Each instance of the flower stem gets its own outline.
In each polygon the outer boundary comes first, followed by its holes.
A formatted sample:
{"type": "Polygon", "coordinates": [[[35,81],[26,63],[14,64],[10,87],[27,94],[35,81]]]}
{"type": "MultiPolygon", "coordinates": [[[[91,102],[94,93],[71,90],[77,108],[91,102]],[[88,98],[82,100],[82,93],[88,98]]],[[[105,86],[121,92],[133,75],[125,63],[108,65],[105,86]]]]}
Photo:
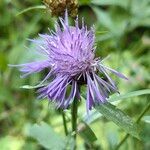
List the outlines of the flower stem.
{"type": "Polygon", "coordinates": [[[77,126],[77,119],[78,105],[78,99],[74,99],[72,106],[72,113],[71,111],[72,115],[72,132],[74,133],[73,136],[75,144],[75,146],[74,150],[76,149],[76,140],[77,126]]]}
{"type": "Polygon", "coordinates": [[[65,114],[62,110],[62,114],[63,124],[66,137],[68,134],[67,124],[65,114]]]}
{"type": "MultiPolygon", "coordinates": [[[[136,123],[138,123],[144,115],[150,108],[150,102],[147,106],[146,108],[145,106],[145,108],[141,113],[138,118],[137,117],[136,123]]],[[[120,142],[116,148],[116,150],[118,150],[128,138],[128,137],[131,135],[127,134],[125,136],[120,142]]]]}

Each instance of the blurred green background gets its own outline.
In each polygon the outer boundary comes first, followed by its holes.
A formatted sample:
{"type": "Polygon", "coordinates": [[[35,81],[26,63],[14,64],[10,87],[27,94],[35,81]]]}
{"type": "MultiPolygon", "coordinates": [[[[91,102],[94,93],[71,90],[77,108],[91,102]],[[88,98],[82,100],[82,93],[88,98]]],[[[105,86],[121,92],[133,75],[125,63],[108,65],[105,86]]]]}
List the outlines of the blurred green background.
{"type": "MultiPolygon", "coordinates": [[[[44,33],[48,32],[48,28],[53,29],[56,18],[52,17],[48,11],[39,9],[29,11],[23,14],[16,16],[22,10],[32,6],[42,5],[43,4],[41,0],[33,0],[35,1],[25,0],[21,1],[17,0],[0,0],[0,150],[39,150],[44,149],[38,142],[30,137],[29,128],[34,123],[44,121],[53,127],[55,131],[56,131],[63,136],[64,132],[60,112],[49,106],[46,100],[41,101],[37,100],[35,90],[31,89],[30,90],[19,88],[24,85],[36,85],[43,75],[41,74],[32,75],[26,79],[19,79],[20,74],[17,69],[8,67],[8,64],[17,64],[27,62],[34,59],[35,55],[32,51],[34,47],[27,39],[36,38],[39,33],[44,33]]],[[[106,61],[108,65],[129,77],[129,81],[118,80],[116,81],[120,90],[121,94],[143,89],[148,89],[150,86],[149,82],[150,80],[150,50],[149,52],[150,44],[149,30],[150,24],[150,0],[82,0],[79,3],[79,17],[84,17],[87,25],[90,26],[94,24],[96,29],[96,34],[97,48],[96,55],[102,57],[110,56],[110,58],[106,61]]],[[[95,133],[98,139],[94,144],[95,145],[93,149],[111,150],[124,137],[125,132],[118,127],[113,123],[102,117],[95,120],[90,126],[95,133]]],[[[134,97],[118,102],[117,103],[118,107],[124,111],[135,120],[140,113],[148,103],[150,99],[149,95],[143,95],[141,96],[134,97]]],[[[143,132],[141,141],[131,137],[127,139],[120,149],[125,150],[150,150],[150,131],[149,124],[142,119],[140,122],[143,132]]],[[[79,114],[80,118],[86,114],[84,100],[82,100],[79,110],[79,114]]],[[[85,143],[83,145],[83,140],[79,135],[78,140],[78,149],[88,149],[85,143]]],[[[147,112],[146,116],[150,115],[150,112],[147,112]]]]}

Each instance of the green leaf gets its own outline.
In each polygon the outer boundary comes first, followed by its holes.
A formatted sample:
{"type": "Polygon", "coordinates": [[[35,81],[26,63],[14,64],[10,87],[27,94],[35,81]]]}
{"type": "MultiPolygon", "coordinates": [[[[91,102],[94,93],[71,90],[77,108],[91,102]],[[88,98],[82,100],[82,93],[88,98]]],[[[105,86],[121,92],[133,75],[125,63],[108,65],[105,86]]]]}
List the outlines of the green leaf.
{"type": "Polygon", "coordinates": [[[65,149],[70,150],[74,150],[76,145],[75,146],[75,141],[72,135],[68,135],[66,140],[67,140],[66,144],[65,149]]]}
{"type": "Polygon", "coordinates": [[[92,130],[85,122],[81,122],[78,126],[78,133],[86,142],[91,143],[92,143],[97,140],[97,138],[95,134],[92,130]]]}
{"type": "Polygon", "coordinates": [[[20,87],[20,88],[27,89],[33,89],[42,87],[46,85],[47,84],[41,84],[43,85],[38,85],[34,86],[26,85],[20,87]]]}
{"type": "Polygon", "coordinates": [[[30,129],[30,136],[34,138],[44,147],[48,149],[57,150],[63,150],[65,148],[66,144],[66,140],[64,139],[55,132],[50,126],[43,122],[41,123],[38,125],[39,124],[34,124],[30,129]]]}
{"type": "Polygon", "coordinates": [[[96,34],[105,34],[109,32],[110,31],[97,31],[96,34]]]}
{"type": "Polygon", "coordinates": [[[27,12],[31,10],[38,9],[46,9],[46,6],[42,5],[37,6],[29,7],[23,10],[16,15],[17,16],[27,12]]]}
{"type": "Polygon", "coordinates": [[[129,0],[121,1],[123,0],[92,0],[91,3],[97,5],[102,5],[100,6],[107,5],[113,5],[120,6],[124,8],[126,8],[128,6],[129,0]]]}
{"type": "Polygon", "coordinates": [[[115,106],[107,102],[108,103],[100,104],[102,105],[97,105],[95,108],[103,115],[109,120],[113,121],[115,124],[125,130],[125,132],[126,132],[131,135],[139,139],[139,131],[140,133],[138,125],[132,121],[132,119],[130,117],[115,106]]]}
{"type": "Polygon", "coordinates": [[[109,101],[113,102],[116,101],[129,98],[142,95],[150,94],[150,89],[146,89],[142,90],[135,91],[128,93],[116,96],[116,95],[111,97],[110,99],[109,97],[109,101]]]}
{"type": "Polygon", "coordinates": [[[95,121],[101,117],[102,117],[102,113],[101,115],[98,111],[94,110],[88,114],[86,113],[87,114],[83,116],[84,123],[85,121],[88,125],[89,124],[95,121]]]}
{"type": "Polygon", "coordinates": [[[140,1],[140,5],[139,6],[139,2],[138,0],[135,0],[131,1],[131,6],[130,4],[131,10],[131,14],[132,12],[131,18],[131,22],[130,20],[131,24],[132,30],[138,27],[138,26],[142,26],[146,27],[145,26],[149,27],[150,25],[150,8],[149,10],[150,5],[150,1],[148,0],[146,0],[140,1]]]}
{"type": "Polygon", "coordinates": [[[80,7],[82,5],[86,5],[90,4],[90,0],[80,0],[79,3],[80,7]]]}
{"type": "Polygon", "coordinates": [[[105,10],[103,10],[100,8],[96,6],[91,8],[93,9],[93,10],[97,18],[98,22],[97,21],[98,25],[99,26],[103,26],[105,30],[108,30],[109,31],[106,35],[112,36],[112,38],[119,38],[123,35],[126,30],[129,18],[129,14],[128,16],[127,14],[122,12],[120,16],[120,14],[118,10],[115,10],[117,11],[113,13],[105,10]],[[117,18],[116,16],[117,13],[117,18]]]}
{"type": "MultiPolygon", "coordinates": [[[[120,95],[115,95],[115,94],[109,98],[108,102],[109,101],[111,102],[127,99],[133,97],[134,97],[142,95],[150,94],[150,89],[145,89],[143,90],[135,91],[128,93],[120,95]]],[[[98,119],[100,119],[102,117],[102,113],[101,115],[97,110],[95,110],[91,111],[88,115],[86,113],[83,117],[84,122],[88,123],[86,124],[90,124],[92,123],[98,119]]],[[[82,98],[84,98],[83,96],[82,98]]]]}
{"type": "Polygon", "coordinates": [[[149,123],[150,123],[150,116],[144,116],[142,119],[144,122],[149,123]]]}

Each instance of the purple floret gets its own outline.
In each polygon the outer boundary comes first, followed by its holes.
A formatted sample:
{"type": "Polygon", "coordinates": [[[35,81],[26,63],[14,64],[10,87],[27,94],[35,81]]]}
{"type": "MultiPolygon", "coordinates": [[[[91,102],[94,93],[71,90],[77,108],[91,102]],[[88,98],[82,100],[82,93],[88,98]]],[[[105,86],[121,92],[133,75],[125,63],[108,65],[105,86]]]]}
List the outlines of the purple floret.
{"type": "Polygon", "coordinates": [[[96,50],[95,41],[95,35],[93,27],[89,31],[82,21],[82,26],[80,29],[78,23],[78,17],[75,21],[75,26],[69,26],[67,10],[65,14],[65,19],[59,18],[62,28],[60,26],[57,22],[55,25],[55,32],[51,30],[50,34],[40,34],[41,42],[39,41],[33,40],[38,46],[42,55],[45,55],[47,59],[43,61],[33,62],[25,64],[15,65],[21,69],[19,70],[23,73],[23,77],[26,77],[28,75],[39,72],[48,67],[49,72],[40,84],[44,83],[50,80],[47,85],[37,90],[39,94],[38,98],[48,98],[50,101],[55,103],[57,108],[61,108],[66,109],[72,102],[76,97],[80,97],[79,85],[80,86],[84,84],[87,86],[87,95],[86,102],[87,110],[91,110],[95,105],[100,104],[106,102],[109,97],[110,93],[115,92],[119,92],[113,80],[109,77],[108,71],[112,73],[121,78],[128,79],[124,75],[110,68],[103,65],[101,58],[95,58],[95,48],[96,50]],[[67,93],[68,87],[71,88],[69,95],[67,93]],[[97,74],[100,73],[101,77],[97,74]]]}

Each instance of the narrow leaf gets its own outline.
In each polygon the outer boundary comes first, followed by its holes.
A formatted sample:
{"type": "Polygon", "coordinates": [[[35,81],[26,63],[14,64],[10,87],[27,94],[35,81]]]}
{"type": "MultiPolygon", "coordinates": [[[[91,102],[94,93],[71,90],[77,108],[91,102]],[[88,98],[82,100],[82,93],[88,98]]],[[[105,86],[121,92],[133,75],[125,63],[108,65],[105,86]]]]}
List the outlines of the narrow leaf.
{"type": "Polygon", "coordinates": [[[23,10],[16,15],[17,16],[27,12],[31,10],[38,9],[46,9],[46,6],[42,5],[37,6],[29,7],[23,10]]]}
{"type": "Polygon", "coordinates": [[[27,85],[22,86],[19,88],[28,89],[33,89],[42,87],[48,84],[42,84],[40,85],[33,86],[27,85]]]}
{"type": "Polygon", "coordinates": [[[150,123],[150,116],[144,116],[142,119],[144,122],[149,123],[150,123]]]}
{"type": "Polygon", "coordinates": [[[115,106],[107,102],[108,103],[106,103],[99,105],[96,106],[96,109],[109,120],[113,121],[114,123],[123,129],[129,134],[137,138],[139,138],[139,128],[137,124],[133,122],[131,118],[130,117],[115,106]]]}
{"type": "Polygon", "coordinates": [[[102,117],[102,113],[101,115],[97,110],[94,110],[88,114],[86,113],[83,117],[84,122],[86,122],[86,124],[89,124],[95,121],[101,117],[102,117]]]}
{"type": "Polygon", "coordinates": [[[103,6],[104,4],[104,6],[107,5],[113,5],[120,6],[124,8],[126,8],[128,5],[128,1],[112,0],[92,0],[91,3],[97,5],[103,6]]]}
{"type": "Polygon", "coordinates": [[[43,122],[42,123],[38,125],[39,124],[34,124],[30,129],[30,136],[36,139],[41,145],[47,149],[58,150],[64,150],[65,146],[66,146],[66,142],[65,139],[64,139],[55,132],[50,126],[43,122]]]}
{"type": "Polygon", "coordinates": [[[110,32],[108,31],[97,31],[96,34],[104,34],[110,32]]]}
{"type": "Polygon", "coordinates": [[[120,95],[116,96],[118,95],[112,96],[110,99],[109,97],[109,101],[111,101],[111,102],[120,100],[129,98],[142,95],[150,94],[150,89],[146,89],[142,90],[134,91],[132,92],[120,95]]]}
{"type": "MultiPolygon", "coordinates": [[[[139,96],[142,95],[150,94],[150,90],[148,89],[143,89],[145,90],[141,90],[128,93],[120,95],[114,95],[110,97],[108,101],[112,102],[126,99],[133,97],[139,96]]],[[[100,119],[102,117],[102,113],[101,115],[97,110],[95,110],[91,111],[88,115],[87,112],[83,117],[84,122],[88,123],[86,124],[90,124],[92,123],[98,119],[100,119]]],[[[82,98],[84,98],[83,96],[82,98]]]]}
{"type": "Polygon", "coordinates": [[[92,130],[85,122],[81,122],[78,126],[78,133],[86,142],[91,143],[92,143],[97,140],[97,138],[95,134],[92,130]]]}

